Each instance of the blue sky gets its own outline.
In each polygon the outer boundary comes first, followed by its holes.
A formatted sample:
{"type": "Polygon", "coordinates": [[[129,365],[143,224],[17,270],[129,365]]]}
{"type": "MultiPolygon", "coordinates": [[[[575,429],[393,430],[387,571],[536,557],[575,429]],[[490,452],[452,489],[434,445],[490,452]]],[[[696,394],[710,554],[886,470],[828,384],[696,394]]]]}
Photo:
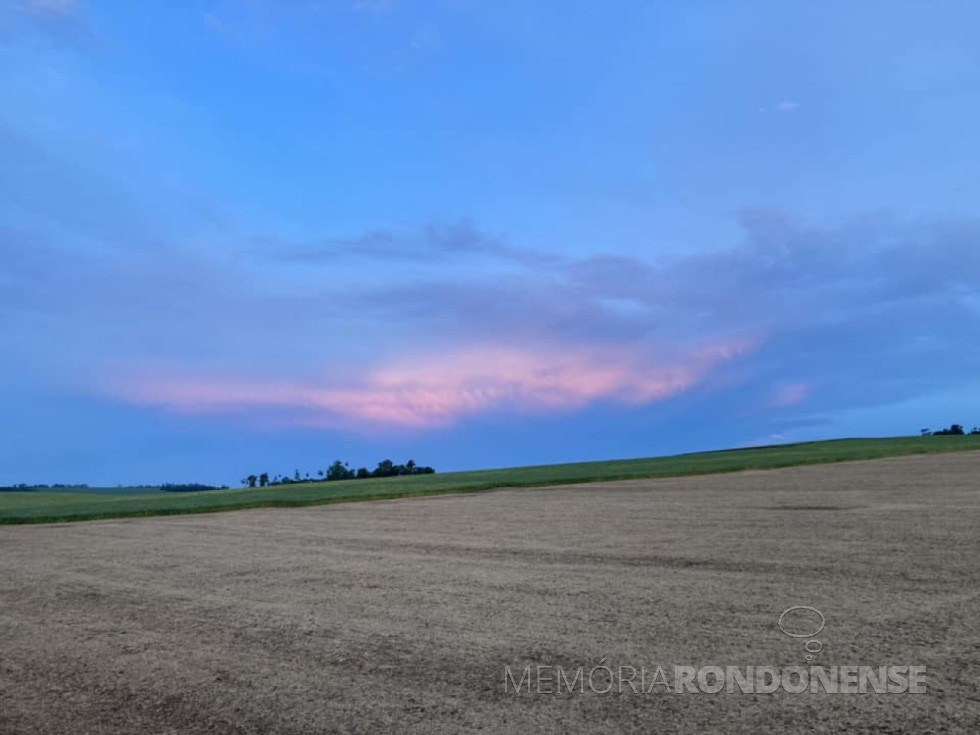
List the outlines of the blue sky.
{"type": "Polygon", "coordinates": [[[908,434],[949,423],[980,424],[980,218],[980,136],[980,10],[974,2],[711,2],[586,3],[375,0],[127,3],[92,0],[16,0],[0,3],[0,439],[0,482],[234,482],[246,472],[314,471],[341,457],[356,466],[411,458],[447,470],[631,456],[838,436],[908,434]]]}

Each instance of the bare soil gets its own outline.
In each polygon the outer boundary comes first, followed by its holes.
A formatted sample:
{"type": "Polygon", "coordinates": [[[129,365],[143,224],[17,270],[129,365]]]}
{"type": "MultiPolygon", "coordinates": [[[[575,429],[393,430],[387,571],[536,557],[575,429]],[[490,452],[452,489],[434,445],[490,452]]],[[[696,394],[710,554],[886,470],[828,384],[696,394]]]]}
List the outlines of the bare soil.
{"type": "Polygon", "coordinates": [[[980,732],[980,452],[967,452],[781,470],[315,507],[54,525],[0,527],[0,733],[95,733],[560,732],[889,733],[980,732]],[[505,691],[505,666],[519,677],[525,665],[589,670],[602,662],[612,667],[730,666],[803,665],[805,640],[787,637],[775,625],[782,611],[797,605],[815,606],[827,619],[813,665],[926,665],[927,694],[744,694],[579,692],[556,694],[505,691]]]}

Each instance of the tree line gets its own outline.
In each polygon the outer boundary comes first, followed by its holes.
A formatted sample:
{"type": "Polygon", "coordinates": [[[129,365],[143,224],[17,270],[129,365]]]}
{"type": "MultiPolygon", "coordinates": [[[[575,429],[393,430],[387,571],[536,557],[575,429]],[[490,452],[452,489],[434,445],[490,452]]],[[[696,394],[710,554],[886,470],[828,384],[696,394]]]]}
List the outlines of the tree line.
{"type": "Polygon", "coordinates": [[[928,428],[924,428],[920,431],[922,436],[968,435],[980,435],[980,427],[975,426],[968,433],[961,424],[952,424],[949,428],[933,431],[928,428]]]}
{"type": "Polygon", "coordinates": [[[251,474],[241,479],[241,485],[251,488],[314,482],[325,482],[345,480],[390,477],[405,475],[435,474],[433,467],[419,465],[412,459],[403,464],[395,464],[390,458],[380,461],[374,470],[368,470],[365,466],[354,470],[348,463],[337,460],[326,469],[317,470],[313,476],[308,472],[303,475],[297,469],[292,476],[278,474],[270,477],[269,473],[251,474]]]}
{"type": "Polygon", "coordinates": [[[217,486],[199,483],[164,483],[158,488],[164,492],[173,492],[178,493],[207,491],[221,489],[227,489],[227,486],[217,486]]]}
{"type": "Polygon", "coordinates": [[[76,489],[82,489],[90,487],[86,484],[69,484],[65,483],[45,484],[34,484],[18,483],[20,484],[5,486],[0,486],[0,492],[25,492],[39,490],[76,489]]]}

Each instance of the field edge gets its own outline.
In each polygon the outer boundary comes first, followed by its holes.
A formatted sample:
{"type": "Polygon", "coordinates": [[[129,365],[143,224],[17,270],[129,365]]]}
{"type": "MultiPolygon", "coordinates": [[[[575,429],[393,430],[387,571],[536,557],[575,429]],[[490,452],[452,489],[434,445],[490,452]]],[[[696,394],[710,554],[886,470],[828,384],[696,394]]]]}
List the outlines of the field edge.
{"type": "Polygon", "coordinates": [[[901,437],[870,439],[838,439],[690,453],[649,458],[531,466],[493,470],[447,473],[428,476],[382,478],[324,483],[320,482],[265,488],[210,491],[178,496],[162,493],[96,500],[97,494],[76,496],[68,500],[58,499],[62,506],[45,507],[43,501],[56,495],[40,491],[0,494],[0,525],[43,524],[224,512],[264,508],[294,508],[341,503],[474,493],[505,488],[536,488],[589,483],[719,474],[880,459],[915,455],[980,450],[980,436],[946,436],[942,437],[901,437]],[[29,496],[42,502],[38,506],[4,507],[4,500],[14,496],[29,496]]]}

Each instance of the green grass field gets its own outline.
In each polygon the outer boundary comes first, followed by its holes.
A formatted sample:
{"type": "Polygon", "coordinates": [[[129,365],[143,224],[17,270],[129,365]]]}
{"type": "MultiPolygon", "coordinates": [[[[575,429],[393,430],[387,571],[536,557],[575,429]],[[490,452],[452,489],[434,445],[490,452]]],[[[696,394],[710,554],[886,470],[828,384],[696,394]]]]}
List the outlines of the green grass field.
{"type": "Polygon", "coordinates": [[[873,439],[845,439],[650,458],[536,466],[492,470],[289,485],[266,488],[220,490],[179,494],[132,488],[60,491],[0,492],[0,524],[54,522],[224,511],[260,507],[294,507],[320,504],[480,491],[503,487],[533,487],[612,480],[652,478],[718,473],[881,458],[913,454],[980,450],[980,436],[941,436],[873,439]]]}

